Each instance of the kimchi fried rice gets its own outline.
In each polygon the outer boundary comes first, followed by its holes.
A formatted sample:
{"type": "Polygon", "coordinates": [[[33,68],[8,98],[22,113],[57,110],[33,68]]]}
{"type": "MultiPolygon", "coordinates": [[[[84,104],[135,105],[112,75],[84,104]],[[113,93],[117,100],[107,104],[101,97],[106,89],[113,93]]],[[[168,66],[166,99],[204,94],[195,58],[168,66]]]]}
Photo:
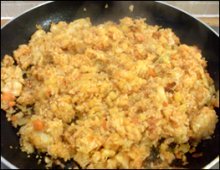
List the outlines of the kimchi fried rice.
{"type": "Polygon", "coordinates": [[[125,16],[119,23],[107,22],[97,25],[92,25],[89,18],[79,19],[69,23],[64,22],[52,23],[50,31],[46,32],[39,25],[37,31],[32,35],[28,44],[22,44],[14,51],[12,56],[5,55],[1,63],[1,108],[6,111],[6,117],[19,132],[21,150],[29,154],[36,152],[47,153],[46,161],[50,167],[57,160],[74,160],[83,168],[158,168],[171,167],[174,160],[181,160],[183,165],[187,164],[186,153],[195,151],[195,148],[201,140],[210,138],[214,131],[218,119],[213,107],[219,107],[218,98],[213,81],[206,69],[207,64],[200,51],[196,46],[181,44],[179,38],[173,33],[171,29],[148,25],[144,19],[132,19],[125,16]]]}

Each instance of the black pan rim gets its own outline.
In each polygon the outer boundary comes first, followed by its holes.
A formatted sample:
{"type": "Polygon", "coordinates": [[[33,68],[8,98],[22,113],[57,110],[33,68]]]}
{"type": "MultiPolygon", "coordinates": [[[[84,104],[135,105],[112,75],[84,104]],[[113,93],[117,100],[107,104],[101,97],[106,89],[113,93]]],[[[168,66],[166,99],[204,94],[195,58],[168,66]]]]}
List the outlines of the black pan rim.
{"type": "MultiPolygon", "coordinates": [[[[155,1],[155,2],[163,5],[168,6],[177,10],[192,18],[198,22],[203,25],[210,30],[217,36],[219,37],[219,34],[210,26],[204,22],[191,15],[191,14],[184,10],[174,6],[166,3],[162,1],[155,1]]],[[[16,19],[30,11],[31,11],[41,6],[51,3],[56,2],[54,1],[48,1],[46,2],[45,2],[29,9],[23,12],[17,16],[15,17],[3,26],[2,25],[1,30],[6,27],[6,26],[12,22],[16,19]]]]}
{"type": "MultiPolygon", "coordinates": [[[[166,3],[167,2],[160,1],[156,1],[154,2],[162,5],[167,6],[176,10],[182,13],[183,13],[189,17],[193,18],[196,21],[200,23],[200,24],[204,26],[217,36],[219,39],[219,34],[211,27],[207,24],[193,16],[191,14],[184,10],[174,6],[166,3]]],[[[27,10],[23,12],[17,16],[15,17],[3,26],[1,27],[1,31],[2,30],[8,26],[6,25],[10,25],[9,24],[23,15],[27,14],[26,13],[36,9],[39,7],[55,2],[56,1],[48,1],[43,3],[42,3],[27,10]]],[[[1,155],[1,163],[2,163],[6,166],[11,169],[20,169],[7,160],[1,155]]],[[[219,163],[219,156],[218,156],[212,160],[212,161],[202,168],[203,169],[209,169],[211,168],[218,163],[219,163]]]]}

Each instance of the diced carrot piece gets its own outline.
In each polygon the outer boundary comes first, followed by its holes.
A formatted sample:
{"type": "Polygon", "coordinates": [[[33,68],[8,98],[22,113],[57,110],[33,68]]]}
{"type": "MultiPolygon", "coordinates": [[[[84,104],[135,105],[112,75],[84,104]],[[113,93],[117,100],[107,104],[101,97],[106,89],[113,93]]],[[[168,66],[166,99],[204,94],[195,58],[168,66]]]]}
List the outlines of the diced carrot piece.
{"type": "Polygon", "coordinates": [[[8,104],[8,106],[12,107],[15,106],[15,102],[13,101],[9,101],[8,104]]]}
{"type": "Polygon", "coordinates": [[[137,117],[135,117],[137,116],[133,117],[132,122],[136,124],[138,124],[139,121],[137,117]]]}
{"type": "Polygon", "coordinates": [[[175,154],[176,158],[181,159],[182,154],[180,153],[182,152],[178,152],[175,154]]]}
{"type": "Polygon", "coordinates": [[[156,73],[154,69],[149,68],[148,73],[149,76],[155,77],[156,75],[156,73]]]}
{"type": "Polygon", "coordinates": [[[17,120],[17,118],[14,114],[12,117],[11,115],[11,119],[13,122],[17,120]]]}
{"type": "Polygon", "coordinates": [[[107,123],[105,119],[102,124],[103,129],[107,130],[105,129],[107,129],[107,124],[105,123],[107,123]]]}
{"type": "Polygon", "coordinates": [[[168,103],[164,101],[163,104],[164,107],[168,106],[168,103]]]}
{"type": "Polygon", "coordinates": [[[15,96],[10,92],[4,92],[2,95],[2,100],[5,101],[11,101],[15,100],[15,96]]]}
{"type": "Polygon", "coordinates": [[[143,42],[145,38],[143,34],[135,34],[136,39],[140,42],[143,42]]]}
{"type": "Polygon", "coordinates": [[[51,91],[49,90],[46,92],[46,96],[49,97],[51,96],[51,91]]]}
{"type": "Polygon", "coordinates": [[[42,121],[38,119],[36,120],[35,120],[32,122],[33,124],[34,129],[38,131],[42,131],[44,129],[44,125],[42,121]]]}

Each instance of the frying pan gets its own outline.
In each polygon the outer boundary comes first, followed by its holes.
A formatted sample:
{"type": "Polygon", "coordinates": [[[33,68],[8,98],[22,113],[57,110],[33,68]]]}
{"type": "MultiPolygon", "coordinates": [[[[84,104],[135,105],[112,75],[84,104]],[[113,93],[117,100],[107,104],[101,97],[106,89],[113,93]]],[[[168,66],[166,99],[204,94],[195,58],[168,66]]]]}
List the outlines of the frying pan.
{"type": "MultiPolygon", "coordinates": [[[[177,35],[181,39],[181,43],[185,43],[189,45],[196,45],[202,50],[202,54],[208,62],[208,70],[215,83],[216,89],[219,89],[219,36],[209,27],[205,24],[199,21],[183,11],[159,2],[147,1],[149,2],[129,1],[83,1],[77,1],[73,2],[69,1],[58,1],[54,2],[49,2],[30,10],[16,18],[1,29],[1,61],[5,54],[12,54],[12,51],[16,49],[20,43],[27,43],[30,37],[36,30],[36,24],[41,25],[43,29],[48,30],[51,22],[57,22],[62,20],[68,22],[72,21],[78,18],[90,17],[93,24],[98,24],[110,20],[116,22],[120,19],[126,16],[134,18],[146,17],[149,24],[155,24],[171,28],[177,35]],[[133,12],[128,10],[130,4],[134,4],[134,8],[133,12]],[[108,9],[104,8],[106,4],[108,4],[108,9]],[[86,7],[86,11],[82,10],[86,7]]],[[[1,161],[11,168],[34,169],[44,168],[44,164],[38,164],[34,154],[28,159],[26,153],[21,152],[19,148],[19,137],[16,135],[17,129],[13,128],[7,121],[3,110],[1,110],[1,161]],[[13,146],[14,149],[10,149],[9,146],[13,146]]],[[[188,160],[189,164],[184,167],[187,168],[210,168],[211,166],[219,161],[219,123],[218,123],[212,139],[202,141],[198,147],[198,152],[202,152],[203,156],[198,158],[194,158],[188,155],[188,160]]],[[[66,167],[74,163],[76,162],[67,162],[66,167]]],[[[216,109],[217,114],[219,114],[219,109],[216,109]]]]}

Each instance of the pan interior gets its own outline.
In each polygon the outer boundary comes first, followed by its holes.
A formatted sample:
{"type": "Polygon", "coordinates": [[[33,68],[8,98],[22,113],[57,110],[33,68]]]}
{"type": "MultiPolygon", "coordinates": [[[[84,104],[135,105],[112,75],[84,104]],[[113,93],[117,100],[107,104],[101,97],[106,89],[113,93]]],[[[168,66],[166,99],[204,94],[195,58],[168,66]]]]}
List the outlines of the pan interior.
{"type": "MultiPolygon", "coordinates": [[[[110,20],[116,22],[120,19],[126,16],[134,18],[141,18],[146,17],[149,24],[156,24],[166,28],[170,26],[181,40],[181,42],[190,45],[197,45],[201,50],[203,55],[208,62],[208,70],[212,78],[215,82],[216,89],[219,89],[219,43],[219,38],[210,30],[202,24],[189,16],[175,9],[162,4],[153,2],[125,1],[102,1],[98,2],[94,1],[76,2],[69,2],[65,1],[63,2],[55,2],[49,3],[32,10],[17,18],[6,26],[1,31],[1,61],[5,54],[11,54],[13,50],[15,50],[19,44],[27,43],[30,37],[36,30],[36,25],[41,25],[43,29],[48,30],[51,22],[57,23],[59,21],[64,21],[69,22],[78,18],[90,17],[93,24],[98,24],[110,20]],[[129,5],[134,5],[134,9],[132,13],[129,10],[129,5]],[[104,8],[106,4],[108,4],[108,8],[104,8]],[[82,10],[86,7],[86,11],[82,10]]],[[[9,122],[6,121],[4,111],[1,110],[1,144],[2,156],[7,160],[19,168],[44,168],[44,164],[37,164],[37,162],[34,155],[27,159],[27,155],[19,150],[19,139],[16,134],[17,130],[12,127],[9,122]],[[15,149],[9,149],[11,145],[15,149]]],[[[190,168],[201,168],[203,167],[219,155],[219,124],[218,122],[213,138],[202,142],[198,147],[198,152],[203,152],[205,156],[196,159],[188,155],[189,164],[185,167],[190,168]]],[[[219,115],[219,109],[216,109],[217,115],[219,115]]]]}

